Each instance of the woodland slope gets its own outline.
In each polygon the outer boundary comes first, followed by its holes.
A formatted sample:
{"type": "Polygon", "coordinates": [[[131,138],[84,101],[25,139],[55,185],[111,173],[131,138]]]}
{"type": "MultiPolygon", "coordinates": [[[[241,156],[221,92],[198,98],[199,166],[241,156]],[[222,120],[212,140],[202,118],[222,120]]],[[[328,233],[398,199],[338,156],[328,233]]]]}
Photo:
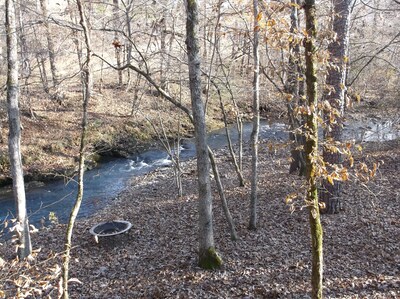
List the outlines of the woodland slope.
{"type": "MultiPolygon", "coordinates": [[[[197,268],[197,214],[195,161],[184,162],[184,196],[177,199],[172,169],[163,168],[141,177],[134,178],[128,188],[104,210],[89,219],[80,219],[75,232],[71,277],[76,278],[71,283],[71,298],[310,298],[310,242],[307,209],[302,208],[304,202],[300,199],[294,203],[294,210],[284,203],[287,195],[301,188],[301,179],[288,175],[287,149],[284,144],[262,143],[261,147],[260,164],[260,222],[258,231],[248,231],[249,186],[237,188],[237,181],[224,149],[217,154],[228,201],[241,239],[235,242],[230,240],[217,192],[214,187],[215,236],[217,247],[225,262],[221,270],[209,272],[197,268]],[[112,219],[126,219],[134,225],[128,233],[96,243],[89,233],[90,227],[96,223],[112,219]]],[[[369,143],[357,158],[369,164],[375,161],[384,161],[375,179],[369,182],[354,182],[345,184],[342,214],[323,216],[325,261],[325,294],[327,298],[400,298],[400,223],[397,215],[400,210],[398,173],[400,165],[400,153],[399,140],[383,143],[369,143]]],[[[41,248],[32,262],[10,268],[4,265],[0,272],[0,279],[7,298],[16,298],[16,285],[20,286],[20,294],[31,290],[31,298],[56,298],[65,228],[63,224],[42,229],[32,237],[35,249],[41,248]]],[[[11,259],[14,254],[12,245],[1,246],[1,255],[11,259]]],[[[247,158],[245,165],[251,162],[247,158]]]]}

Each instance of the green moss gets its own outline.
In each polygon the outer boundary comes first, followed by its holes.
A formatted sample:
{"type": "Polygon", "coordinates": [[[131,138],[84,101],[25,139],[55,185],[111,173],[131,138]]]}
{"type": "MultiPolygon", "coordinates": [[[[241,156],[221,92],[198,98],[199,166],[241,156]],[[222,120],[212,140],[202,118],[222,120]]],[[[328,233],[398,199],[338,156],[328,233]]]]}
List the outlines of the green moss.
{"type": "Polygon", "coordinates": [[[214,247],[211,247],[202,253],[200,253],[199,260],[199,266],[204,269],[211,270],[215,269],[220,268],[223,262],[221,257],[218,254],[214,247]]]}

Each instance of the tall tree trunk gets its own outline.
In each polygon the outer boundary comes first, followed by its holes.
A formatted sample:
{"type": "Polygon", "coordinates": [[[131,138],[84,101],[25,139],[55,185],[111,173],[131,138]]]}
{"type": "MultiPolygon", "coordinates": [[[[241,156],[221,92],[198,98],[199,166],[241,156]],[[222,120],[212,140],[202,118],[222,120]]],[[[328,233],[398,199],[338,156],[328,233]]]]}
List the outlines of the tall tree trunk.
{"type": "Polygon", "coordinates": [[[80,17],[80,23],[82,27],[84,35],[86,47],[86,62],[83,67],[82,86],[83,84],[83,109],[82,124],[79,157],[78,180],[78,191],[74,207],[72,208],[67,228],[63,267],[63,299],[69,299],[68,284],[70,253],[72,245],[72,236],[74,224],[80,208],[83,197],[83,187],[84,165],[86,144],[87,120],[87,116],[88,104],[91,97],[92,89],[91,54],[91,47],[90,34],[84,12],[84,8],[82,4],[81,0],[77,0],[77,4],[80,17]]]}
{"type": "Polygon", "coordinates": [[[31,64],[28,45],[26,37],[25,30],[23,15],[27,12],[21,4],[21,0],[15,2],[16,6],[16,16],[18,27],[18,34],[20,46],[21,65],[20,78],[23,82],[23,87],[20,91],[20,95],[25,95],[26,101],[28,105],[28,109],[29,111],[30,117],[35,118],[35,114],[32,105],[32,101],[31,94],[29,89],[30,83],[29,85],[29,81],[31,74],[31,64]]]}
{"type": "MultiPolygon", "coordinates": [[[[301,75],[300,56],[300,45],[294,37],[292,40],[289,44],[289,50],[288,73],[285,91],[292,96],[292,100],[288,101],[287,105],[290,130],[289,137],[292,142],[291,149],[291,163],[289,172],[292,173],[298,171],[300,175],[304,175],[306,166],[305,164],[304,151],[301,146],[304,146],[304,138],[302,132],[302,120],[295,115],[294,108],[300,104],[300,83],[298,79],[301,75]]],[[[291,0],[292,7],[291,8],[291,24],[290,31],[293,35],[298,34],[299,30],[298,11],[297,4],[298,6],[297,0],[291,0]]]]}
{"type": "Polygon", "coordinates": [[[251,135],[252,166],[251,181],[250,213],[249,229],[253,229],[253,230],[257,228],[257,212],[258,198],[257,194],[258,188],[257,189],[258,173],[258,140],[260,120],[259,105],[259,20],[260,18],[258,4],[258,0],[253,0],[254,20],[254,37],[253,44],[254,66],[253,91],[253,127],[251,135]]]}
{"type": "MultiPolygon", "coordinates": [[[[82,68],[82,63],[83,65],[82,58],[82,47],[81,42],[79,38],[79,33],[76,29],[72,29],[72,32],[73,40],[76,50],[78,60],[79,64],[79,67],[82,68]]],[[[73,22],[75,24],[79,23],[78,22],[75,10],[71,9],[69,10],[69,15],[71,22],[73,22]]],[[[68,6],[74,5],[71,2],[71,0],[67,0],[68,6]]]]}
{"type": "MultiPolygon", "coordinates": [[[[224,123],[225,129],[225,133],[227,138],[228,148],[232,159],[232,163],[234,166],[239,182],[239,186],[241,187],[245,186],[245,183],[242,171],[238,162],[236,156],[232,141],[231,139],[227,113],[224,107],[224,102],[223,104],[221,93],[219,89],[217,89],[218,94],[220,102],[220,106],[223,116],[224,123]]],[[[239,142],[241,141],[239,137],[239,142]]]]}
{"type": "Polygon", "coordinates": [[[23,16],[25,12],[24,8],[21,4],[21,0],[15,2],[16,6],[16,15],[18,26],[18,32],[20,44],[21,66],[22,64],[21,77],[22,79],[26,79],[30,77],[31,70],[30,69],[30,60],[28,55],[29,53],[28,45],[25,32],[23,20],[23,16]]]}
{"type": "Polygon", "coordinates": [[[9,133],[9,139],[8,143],[11,168],[11,172],[13,180],[13,192],[16,205],[17,219],[17,223],[18,227],[17,232],[19,240],[18,255],[20,261],[30,255],[32,250],[31,245],[27,212],[22,163],[20,146],[21,138],[21,129],[19,107],[18,101],[19,95],[18,63],[19,64],[17,51],[18,47],[16,26],[15,7],[14,1],[10,0],[6,0],[5,5],[5,16],[6,20],[5,25],[6,29],[7,57],[8,66],[7,81],[7,99],[8,111],[9,133]]]}
{"type": "Polygon", "coordinates": [[[199,206],[199,265],[203,268],[210,269],[221,267],[222,261],[217,252],[214,245],[212,207],[212,199],[209,173],[210,169],[210,164],[207,147],[204,107],[201,97],[201,77],[199,49],[197,34],[198,28],[198,6],[196,0],[185,0],[186,12],[187,12],[186,29],[187,36],[186,41],[188,54],[189,74],[189,80],[196,141],[197,168],[198,172],[199,206]]]}
{"type": "Polygon", "coordinates": [[[53,82],[53,88],[54,86],[57,90],[58,89],[60,82],[60,76],[57,65],[57,59],[54,42],[53,40],[52,33],[50,29],[50,25],[48,21],[48,15],[47,0],[40,0],[41,9],[42,9],[43,18],[44,22],[43,23],[45,27],[46,33],[47,42],[49,59],[53,82]]]}
{"type": "Polygon", "coordinates": [[[306,139],[305,149],[306,163],[307,168],[306,173],[306,180],[308,184],[306,201],[309,206],[309,218],[311,234],[312,252],[312,299],[322,298],[323,259],[323,233],[320,219],[317,184],[318,174],[317,164],[318,158],[318,124],[317,120],[318,116],[317,105],[317,59],[315,41],[317,33],[316,20],[316,11],[315,0],[306,0],[304,7],[305,11],[307,36],[305,40],[306,86],[307,84],[307,96],[309,112],[307,116],[306,139]]]}
{"type": "Polygon", "coordinates": [[[213,31],[214,38],[212,42],[213,47],[212,48],[209,64],[208,71],[207,79],[205,89],[205,97],[206,95],[205,104],[205,108],[207,114],[207,112],[209,99],[210,99],[210,84],[212,79],[213,67],[215,63],[214,62],[216,51],[219,51],[220,41],[220,35],[218,31],[220,27],[221,17],[221,6],[223,2],[223,0],[219,0],[217,6],[217,16],[214,28],[214,33],[213,31]]]}
{"type": "Polygon", "coordinates": [[[238,158],[236,158],[236,154],[231,140],[229,131],[227,127],[227,115],[224,106],[222,102],[222,98],[221,93],[217,85],[215,83],[214,85],[217,89],[218,94],[220,99],[220,106],[223,113],[224,120],[226,131],[228,146],[238,177],[240,186],[243,187],[245,183],[243,175],[243,162],[243,134],[242,117],[238,106],[234,96],[234,93],[230,84],[229,73],[225,69],[223,65],[223,61],[221,53],[220,48],[216,48],[218,56],[219,62],[222,65],[221,70],[224,76],[225,82],[224,84],[230,96],[230,99],[234,107],[235,113],[236,127],[238,134],[238,158]]]}
{"type": "Polygon", "coordinates": [[[166,48],[166,38],[167,20],[167,16],[166,9],[164,9],[162,18],[159,22],[160,32],[160,49],[161,53],[160,72],[160,84],[162,89],[167,90],[168,90],[167,83],[167,74],[168,70],[166,68],[164,64],[166,62],[167,54],[168,54],[166,48]]]}
{"type": "MultiPolygon", "coordinates": [[[[131,12],[134,0],[130,0],[125,3],[123,2],[125,9],[124,13],[125,13],[126,26],[127,34],[128,38],[131,39],[132,35],[131,16],[130,14],[131,12]]],[[[126,42],[126,64],[130,64],[132,59],[132,45],[130,41],[129,40],[127,41],[126,42]]],[[[131,81],[131,75],[129,67],[127,70],[127,75],[126,89],[127,91],[130,87],[131,81]]]]}
{"type": "MultiPolygon", "coordinates": [[[[122,46],[119,39],[119,35],[117,31],[115,31],[113,44],[115,48],[115,54],[118,68],[121,68],[122,64],[121,60],[121,56],[122,46]]],[[[116,30],[118,29],[119,9],[119,0],[113,0],[113,5],[114,29],[116,30]]],[[[121,86],[123,85],[123,77],[122,70],[118,70],[118,85],[121,86]]]]}
{"type": "MultiPolygon", "coordinates": [[[[351,0],[333,0],[334,10],[333,30],[336,35],[336,40],[331,43],[328,47],[333,67],[329,68],[326,80],[327,88],[324,90],[328,90],[324,95],[324,100],[327,100],[332,108],[339,113],[335,117],[335,111],[324,111],[324,122],[328,125],[324,132],[324,141],[328,143],[332,141],[342,141],[343,123],[343,119],[345,103],[345,93],[346,69],[348,57],[350,20],[351,0]]],[[[340,205],[341,181],[334,180],[332,184],[325,179],[322,184],[321,193],[321,200],[325,203],[325,207],[322,211],[329,214],[339,213],[340,209],[340,205]]],[[[339,151],[333,152],[326,147],[323,148],[323,157],[329,171],[333,170],[332,165],[340,165],[343,161],[342,155],[339,151]]]]}
{"type": "Polygon", "coordinates": [[[231,238],[231,240],[235,241],[238,240],[238,236],[235,227],[234,222],[229,209],[225,195],[224,190],[220,177],[218,168],[215,159],[214,155],[211,149],[209,147],[209,156],[214,175],[217,188],[221,201],[222,207],[229,227],[231,238]]]}
{"type": "Polygon", "coordinates": [[[203,57],[204,61],[206,61],[208,56],[207,49],[207,39],[208,33],[207,35],[208,29],[208,20],[207,7],[208,1],[203,1],[203,6],[204,4],[203,11],[203,17],[205,21],[204,20],[203,31],[203,38],[202,36],[203,42],[203,57]]]}

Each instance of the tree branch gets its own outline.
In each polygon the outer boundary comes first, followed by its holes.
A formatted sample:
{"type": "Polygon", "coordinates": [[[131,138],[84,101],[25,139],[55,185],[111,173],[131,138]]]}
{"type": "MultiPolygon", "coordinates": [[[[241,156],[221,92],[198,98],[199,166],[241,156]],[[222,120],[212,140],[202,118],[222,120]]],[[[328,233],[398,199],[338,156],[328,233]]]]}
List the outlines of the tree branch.
{"type": "Polygon", "coordinates": [[[191,111],[186,107],[176,100],[157,84],[153,79],[150,74],[131,64],[127,64],[121,67],[117,67],[111,64],[101,56],[94,53],[93,52],[93,56],[98,58],[107,64],[107,65],[116,70],[121,70],[130,69],[136,72],[145,78],[163,97],[171,103],[186,113],[192,123],[193,123],[193,117],[191,111]]]}
{"type": "MultiPolygon", "coordinates": [[[[368,7],[369,8],[379,11],[387,11],[385,12],[399,11],[399,9],[387,8],[382,8],[384,9],[377,7],[371,6],[370,4],[366,3],[362,0],[361,1],[361,3],[368,7]]],[[[396,0],[392,0],[394,1],[399,4],[400,4],[400,2],[396,0]]]]}
{"type": "Polygon", "coordinates": [[[347,84],[347,86],[351,86],[358,78],[360,75],[369,64],[381,53],[392,44],[394,43],[396,39],[400,36],[400,32],[398,32],[394,38],[387,44],[375,53],[367,62],[359,71],[350,83],[347,84]]]}

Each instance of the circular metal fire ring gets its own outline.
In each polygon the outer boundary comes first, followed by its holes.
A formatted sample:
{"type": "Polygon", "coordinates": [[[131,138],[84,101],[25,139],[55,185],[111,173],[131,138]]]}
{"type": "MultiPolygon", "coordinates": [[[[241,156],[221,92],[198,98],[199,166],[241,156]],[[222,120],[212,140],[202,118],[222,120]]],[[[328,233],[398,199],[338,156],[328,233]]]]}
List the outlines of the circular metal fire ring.
{"type": "Polygon", "coordinates": [[[90,229],[90,233],[96,237],[104,237],[113,236],[124,233],[125,232],[129,230],[132,226],[133,225],[129,222],[124,220],[115,220],[111,221],[103,222],[97,224],[90,229]]]}

